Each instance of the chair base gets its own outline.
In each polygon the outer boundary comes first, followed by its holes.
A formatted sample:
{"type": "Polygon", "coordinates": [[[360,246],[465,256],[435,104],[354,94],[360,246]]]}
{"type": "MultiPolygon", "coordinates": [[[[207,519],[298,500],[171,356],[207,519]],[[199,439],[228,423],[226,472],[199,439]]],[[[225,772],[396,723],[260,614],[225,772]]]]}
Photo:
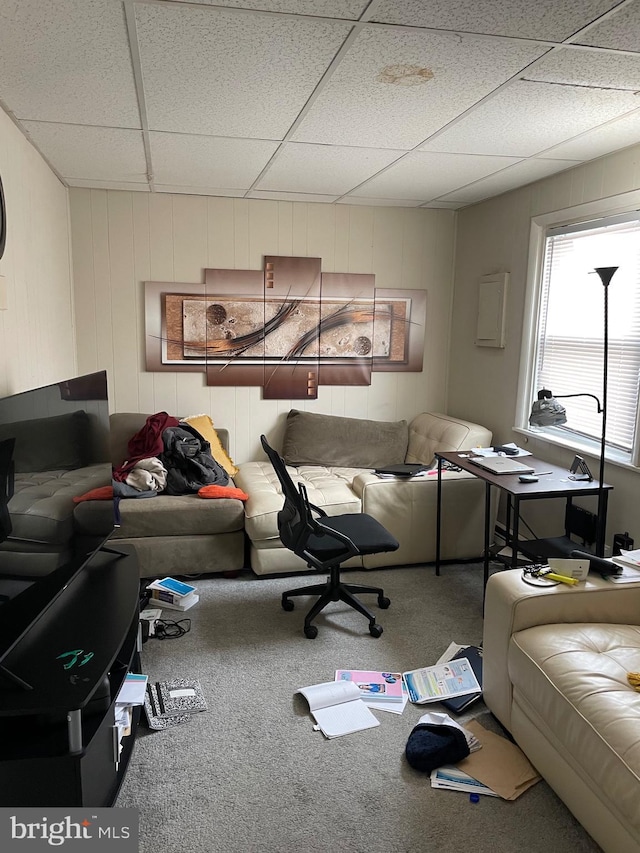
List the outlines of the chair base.
{"type": "Polygon", "coordinates": [[[311,624],[313,620],[329,603],[336,601],[342,601],[358,612],[365,616],[369,621],[369,631],[372,636],[379,637],[383,631],[382,627],[377,623],[374,614],[356,597],[355,593],[370,593],[378,596],[378,606],[382,609],[387,609],[390,605],[390,599],[384,596],[382,588],[369,586],[341,583],[340,578],[340,566],[330,567],[330,574],[325,584],[316,584],[291,590],[282,594],[282,608],[288,611],[293,610],[294,605],[290,598],[298,596],[320,596],[305,616],[304,625],[304,633],[307,638],[314,639],[317,635],[317,627],[311,624]]]}

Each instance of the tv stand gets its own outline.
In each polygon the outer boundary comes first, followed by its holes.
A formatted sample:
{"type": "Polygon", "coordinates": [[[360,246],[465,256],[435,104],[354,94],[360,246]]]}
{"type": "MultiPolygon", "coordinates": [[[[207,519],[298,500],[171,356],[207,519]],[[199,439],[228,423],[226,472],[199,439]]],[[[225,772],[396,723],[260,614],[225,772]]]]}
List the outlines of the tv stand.
{"type": "Polygon", "coordinates": [[[132,751],[140,709],[135,707],[130,734],[119,740],[114,714],[116,697],[128,671],[139,671],[139,570],[133,547],[124,545],[119,549],[99,548],[46,609],[0,664],[0,722],[3,734],[0,744],[0,806],[113,806],[132,751]]]}

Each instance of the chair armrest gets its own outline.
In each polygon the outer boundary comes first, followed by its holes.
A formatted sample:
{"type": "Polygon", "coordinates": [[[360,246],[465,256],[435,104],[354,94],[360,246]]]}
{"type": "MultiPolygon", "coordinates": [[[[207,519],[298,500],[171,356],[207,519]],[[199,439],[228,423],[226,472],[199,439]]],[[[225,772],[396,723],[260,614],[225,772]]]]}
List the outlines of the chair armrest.
{"type": "Polygon", "coordinates": [[[506,727],[510,729],[511,697],[511,684],[508,671],[508,652],[512,635],[527,628],[539,625],[562,623],[587,623],[640,624],[640,584],[616,584],[597,577],[591,578],[575,587],[560,584],[554,587],[538,588],[524,582],[519,570],[508,570],[492,575],[487,585],[485,603],[483,649],[483,694],[487,706],[506,727]]]}

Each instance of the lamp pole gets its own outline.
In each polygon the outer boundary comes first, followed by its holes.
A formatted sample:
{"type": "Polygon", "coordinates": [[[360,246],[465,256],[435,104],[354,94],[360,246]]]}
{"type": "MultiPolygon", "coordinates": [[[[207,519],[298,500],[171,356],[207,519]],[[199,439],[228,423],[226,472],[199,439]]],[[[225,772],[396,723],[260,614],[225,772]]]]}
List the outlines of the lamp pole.
{"type": "Polygon", "coordinates": [[[607,410],[607,385],[608,363],[608,287],[613,276],[619,267],[599,267],[594,270],[600,278],[604,289],[604,336],[602,420],[601,449],[599,475],[598,514],[598,527],[597,546],[598,556],[603,556],[605,532],[603,525],[601,506],[604,495],[604,478],[607,410]]]}

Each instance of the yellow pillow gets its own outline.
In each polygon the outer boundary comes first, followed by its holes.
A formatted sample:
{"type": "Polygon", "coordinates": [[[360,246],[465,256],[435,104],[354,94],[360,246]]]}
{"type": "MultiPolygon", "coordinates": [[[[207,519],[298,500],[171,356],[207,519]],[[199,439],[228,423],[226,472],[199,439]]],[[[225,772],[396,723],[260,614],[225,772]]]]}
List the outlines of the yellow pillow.
{"type": "Polygon", "coordinates": [[[183,421],[187,423],[192,427],[210,444],[212,457],[223,467],[230,477],[234,477],[239,470],[227,453],[222,444],[211,419],[207,414],[201,414],[183,418],[183,421]]]}

